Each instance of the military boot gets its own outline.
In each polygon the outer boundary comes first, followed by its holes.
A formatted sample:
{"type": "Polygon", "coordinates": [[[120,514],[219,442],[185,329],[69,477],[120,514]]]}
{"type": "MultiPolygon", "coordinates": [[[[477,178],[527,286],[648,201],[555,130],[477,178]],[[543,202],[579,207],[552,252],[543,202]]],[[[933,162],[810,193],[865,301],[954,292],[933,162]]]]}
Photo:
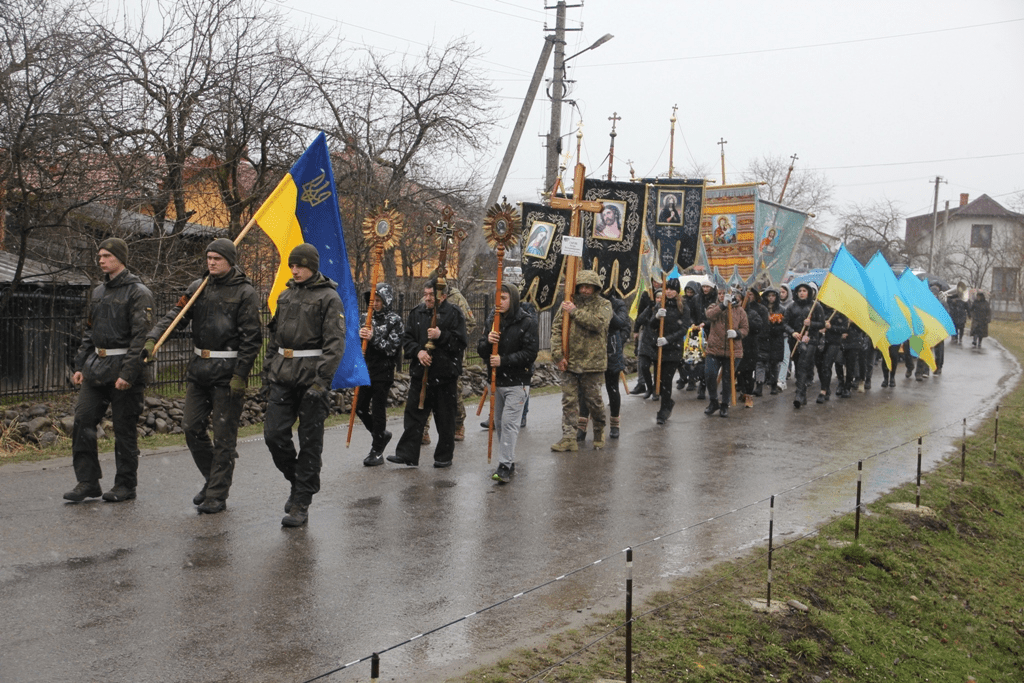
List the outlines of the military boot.
{"type": "Polygon", "coordinates": [[[603,427],[596,427],[594,432],[594,436],[593,445],[594,450],[600,450],[604,448],[605,444],[605,440],[604,431],[603,427]]]}
{"type": "Polygon", "coordinates": [[[98,482],[79,482],[74,489],[65,493],[62,497],[66,500],[77,502],[83,501],[86,498],[95,498],[100,497],[103,493],[98,482]]]}
{"type": "Polygon", "coordinates": [[[302,503],[296,502],[292,507],[291,511],[283,518],[281,522],[283,526],[290,527],[297,527],[306,524],[308,517],[308,505],[302,503]]]}
{"type": "Polygon", "coordinates": [[[577,452],[579,448],[576,439],[571,436],[563,436],[561,440],[550,447],[552,452],[577,452]]]}
{"type": "Polygon", "coordinates": [[[613,439],[618,439],[620,435],[620,418],[616,416],[614,417],[610,417],[610,430],[609,437],[613,439]]]}

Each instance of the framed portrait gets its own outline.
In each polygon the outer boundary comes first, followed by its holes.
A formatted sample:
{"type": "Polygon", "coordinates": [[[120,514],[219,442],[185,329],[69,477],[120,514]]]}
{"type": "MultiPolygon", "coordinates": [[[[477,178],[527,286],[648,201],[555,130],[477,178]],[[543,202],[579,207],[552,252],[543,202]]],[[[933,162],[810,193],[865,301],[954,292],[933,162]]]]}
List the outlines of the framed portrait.
{"type": "Polygon", "coordinates": [[[713,226],[713,244],[734,244],[737,240],[737,229],[736,224],[737,218],[735,214],[721,214],[714,217],[713,226]]]}
{"type": "Polygon", "coordinates": [[[623,237],[623,221],[626,214],[626,201],[602,200],[604,207],[600,213],[595,215],[592,238],[614,241],[621,241],[623,237]]]}
{"type": "Polygon", "coordinates": [[[681,226],[683,223],[682,215],[683,209],[683,192],[678,190],[668,189],[659,189],[657,194],[658,206],[657,225],[677,225],[681,226]]]}
{"type": "Polygon", "coordinates": [[[533,224],[524,251],[524,255],[528,257],[543,259],[547,257],[555,230],[555,225],[551,223],[541,222],[538,221],[533,224]]]}

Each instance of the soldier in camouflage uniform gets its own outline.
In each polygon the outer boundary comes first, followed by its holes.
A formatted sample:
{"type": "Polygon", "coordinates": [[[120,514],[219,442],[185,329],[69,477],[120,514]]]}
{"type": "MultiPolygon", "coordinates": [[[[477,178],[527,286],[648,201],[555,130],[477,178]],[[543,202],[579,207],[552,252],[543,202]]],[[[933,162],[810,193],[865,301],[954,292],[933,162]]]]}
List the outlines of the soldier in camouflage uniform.
{"type": "Polygon", "coordinates": [[[137,445],[137,420],[142,411],[146,376],[141,357],[146,335],[152,322],[153,295],[138,277],[127,270],[128,250],[125,241],[111,237],[101,243],[98,250],[99,265],[105,275],[104,280],[92,293],[87,327],[75,359],[74,383],[82,386],[76,403],[72,437],[73,466],[78,483],[74,489],[64,494],[64,498],[75,502],[102,495],[99,481],[102,476],[97,450],[97,425],[110,405],[114,423],[116,473],[113,487],[101,496],[108,502],[120,502],[135,498],[139,452],[137,445]]]}
{"type": "Polygon", "coordinates": [[[329,410],[329,390],[345,349],[345,329],[344,310],[335,282],[319,272],[319,254],[312,244],[300,244],[292,250],[287,261],[293,277],[278,299],[276,312],[270,323],[266,361],[269,396],[264,425],[264,438],[276,466],[291,486],[282,525],[295,528],[306,523],[312,498],[320,489],[324,426],[329,410]],[[292,438],[292,426],[298,418],[299,451],[295,449],[292,438]]]}
{"type": "Polygon", "coordinates": [[[550,447],[554,452],[577,451],[576,431],[579,417],[579,408],[581,401],[586,405],[594,426],[594,449],[604,448],[605,413],[601,390],[607,365],[607,335],[613,312],[611,302],[598,294],[601,288],[600,276],[593,270],[585,270],[578,273],[574,301],[564,301],[553,317],[551,344],[552,359],[562,373],[563,408],[562,439],[550,447]],[[568,360],[562,354],[563,320],[562,310],[569,313],[568,360]]]}

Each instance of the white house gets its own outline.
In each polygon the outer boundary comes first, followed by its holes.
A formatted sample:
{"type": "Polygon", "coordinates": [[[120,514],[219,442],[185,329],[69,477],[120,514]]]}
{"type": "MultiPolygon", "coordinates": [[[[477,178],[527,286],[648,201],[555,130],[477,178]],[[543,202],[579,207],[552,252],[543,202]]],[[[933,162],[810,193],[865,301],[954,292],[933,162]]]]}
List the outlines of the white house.
{"type": "Polygon", "coordinates": [[[960,195],[960,205],[947,211],[940,207],[934,238],[932,232],[934,218],[931,213],[907,218],[905,239],[912,266],[923,268],[943,277],[952,284],[963,281],[971,288],[989,292],[995,310],[1020,311],[1020,301],[1024,283],[1024,215],[1009,210],[985,194],[972,201],[966,193],[960,195]]]}

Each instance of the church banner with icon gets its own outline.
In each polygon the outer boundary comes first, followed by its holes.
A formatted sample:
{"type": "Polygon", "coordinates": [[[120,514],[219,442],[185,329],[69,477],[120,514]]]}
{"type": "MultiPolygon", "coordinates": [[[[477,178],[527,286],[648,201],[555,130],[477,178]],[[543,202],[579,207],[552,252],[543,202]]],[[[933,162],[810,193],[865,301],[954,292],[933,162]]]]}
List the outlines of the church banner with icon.
{"type": "Polygon", "coordinates": [[[523,224],[523,251],[522,268],[524,281],[522,291],[523,299],[530,301],[541,311],[552,308],[560,292],[558,285],[564,261],[562,250],[562,237],[570,234],[571,210],[553,209],[543,204],[521,203],[520,208],[523,224]]]}
{"type": "Polygon", "coordinates": [[[662,273],[668,273],[677,267],[681,271],[693,265],[698,249],[702,210],[705,200],[706,193],[703,179],[659,178],[645,180],[645,223],[648,235],[653,244],[655,255],[653,277],[660,277],[662,273]]]}
{"type": "Polygon", "coordinates": [[[643,228],[644,186],[638,183],[616,182],[588,179],[584,183],[583,199],[591,201],[600,201],[605,206],[600,213],[581,211],[581,232],[584,238],[582,268],[596,270],[601,277],[605,292],[615,291],[618,297],[626,298],[636,290],[638,281],[639,260],[643,228]]]}
{"type": "Polygon", "coordinates": [[[788,269],[790,260],[799,242],[809,217],[807,213],[769,201],[758,199],[756,211],[756,264],[755,273],[757,282],[766,286],[770,284],[777,286],[781,283],[788,269]]]}
{"type": "Polygon", "coordinates": [[[700,235],[709,269],[717,268],[722,272],[733,272],[734,266],[745,281],[752,280],[755,268],[755,224],[757,199],[757,184],[744,184],[705,189],[700,235]]]}

